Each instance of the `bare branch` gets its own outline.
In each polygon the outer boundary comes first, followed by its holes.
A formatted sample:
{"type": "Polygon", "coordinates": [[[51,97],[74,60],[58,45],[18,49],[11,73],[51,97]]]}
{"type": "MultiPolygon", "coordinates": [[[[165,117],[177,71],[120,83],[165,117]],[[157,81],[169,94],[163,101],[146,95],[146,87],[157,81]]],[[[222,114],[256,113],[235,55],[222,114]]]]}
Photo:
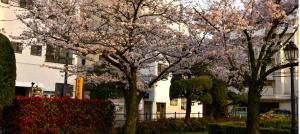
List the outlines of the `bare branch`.
{"type": "Polygon", "coordinates": [[[282,69],[287,68],[293,66],[298,66],[298,62],[294,62],[296,63],[289,63],[282,65],[275,66],[265,72],[261,78],[262,79],[266,78],[267,76],[276,71],[282,69]]]}

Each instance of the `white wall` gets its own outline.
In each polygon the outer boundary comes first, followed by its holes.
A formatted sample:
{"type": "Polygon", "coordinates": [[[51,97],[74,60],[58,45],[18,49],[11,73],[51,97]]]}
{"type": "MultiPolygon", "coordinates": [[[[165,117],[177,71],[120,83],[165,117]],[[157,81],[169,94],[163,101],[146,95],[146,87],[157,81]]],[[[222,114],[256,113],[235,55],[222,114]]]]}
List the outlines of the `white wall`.
{"type": "Polygon", "coordinates": [[[291,104],[288,102],[283,102],[279,103],[279,109],[291,110],[291,104]]]}
{"type": "MultiPolygon", "coordinates": [[[[44,86],[41,88],[45,91],[55,91],[55,83],[64,83],[63,73],[55,69],[51,69],[47,67],[41,67],[42,64],[58,67],[63,67],[63,64],[49,63],[45,61],[46,48],[47,47],[43,46],[42,56],[36,56],[30,55],[30,46],[23,45],[24,47],[22,54],[15,53],[16,58],[17,74],[17,83],[29,83],[34,82],[44,86]]],[[[26,27],[23,23],[17,20],[16,14],[21,13],[25,10],[24,9],[6,5],[0,2],[0,28],[4,28],[5,32],[4,33],[11,41],[15,41],[9,36],[19,36],[26,27]]],[[[68,78],[68,84],[75,85],[75,80],[76,76],[72,76],[68,78]]],[[[77,64],[76,56],[74,56],[73,64],[77,64]]]]}
{"type": "MultiPolygon", "coordinates": [[[[181,117],[184,118],[185,116],[185,114],[184,114],[179,115],[178,113],[183,113],[187,112],[183,109],[181,109],[181,99],[178,99],[178,105],[176,106],[171,106],[170,103],[169,90],[171,83],[171,76],[170,76],[166,78],[168,79],[158,81],[154,86],[149,92],[150,95],[148,99],[145,99],[145,101],[152,102],[152,114],[156,114],[157,110],[157,103],[165,103],[166,107],[166,113],[167,113],[166,117],[169,118],[173,117],[174,119],[175,113],[176,112],[177,113],[176,115],[177,118],[181,117]]],[[[202,105],[197,102],[192,106],[191,111],[191,113],[200,113],[200,117],[202,117],[203,108],[202,105]]],[[[158,62],[151,64],[151,67],[147,73],[152,73],[157,74],[158,70],[157,71],[157,66],[158,62]]],[[[194,114],[196,115],[191,115],[191,117],[198,117],[198,114],[194,114]]],[[[155,115],[151,117],[153,118],[157,117],[155,115]]],[[[146,70],[142,70],[145,71],[146,73],[146,70]]]]}

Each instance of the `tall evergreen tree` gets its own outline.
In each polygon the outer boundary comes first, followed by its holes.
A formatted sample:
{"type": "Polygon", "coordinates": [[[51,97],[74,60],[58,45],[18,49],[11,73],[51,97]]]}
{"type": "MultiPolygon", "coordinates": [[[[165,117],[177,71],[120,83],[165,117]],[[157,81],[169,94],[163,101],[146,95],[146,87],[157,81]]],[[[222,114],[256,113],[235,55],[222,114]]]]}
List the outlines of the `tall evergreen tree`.
{"type": "Polygon", "coordinates": [[[0,105],[3,106],[11,104],[14,97],[15,91],[16,69],[16,64],[14,52],[13,48],[8,38],[2,34],[0,32],[0,105]]]}
{"type": "MultiPolygon", "coordinates": [[[[212,85],[212,81],[211,77],[206,75],[207,76],[202,75],[204,76],[199,76],[195,78],[185,79],[180,79],[179,76],[174,76],[173,80],[171,81],[170,92],[170,97],[171,99],[178,98],[184,98],[187,100],[186,107],[186,114],[185,118],[188,119],[190,118],[191,108],[192,102],[195,101],[199,101],[201,94],[205,93],[206,91],[211,89],[212,85]]],[[[206,96],[210,94],[205,94],[205,96],[206,96]]]]}

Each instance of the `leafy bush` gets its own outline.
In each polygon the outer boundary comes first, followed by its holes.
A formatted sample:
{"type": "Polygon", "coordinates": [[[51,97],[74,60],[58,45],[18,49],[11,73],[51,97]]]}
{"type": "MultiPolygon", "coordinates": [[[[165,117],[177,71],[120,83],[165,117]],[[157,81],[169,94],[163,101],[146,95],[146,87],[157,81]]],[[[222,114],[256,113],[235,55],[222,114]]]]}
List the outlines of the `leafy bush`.
{"type": "Polygon", "coordinates": [[[11,104],[14,97],[15,91],[16,69],[16,63],[15,58],[14,51],[8,38],[4,36],[4,35],[0,33],[0,106],[10,105],[11,104]]]}
{"type": "MultiPolygon", "coordinates": [[[[209,134],[242,134],[247,132],[244,123],[240,123],[224,122],[226,123],[209,124],[208,131],[209,129],[209,134]]],[[[288,129],[284,129],[266,128],[260,128],[260,134],[290,134],[290,130],[288,129]]]]}
{"type": "Polygon", "coordinates": [[[161,119],[157,121],[147,121],[139,122],[137,125],[137,132],[135,133],[142,134],[170,134],[186,132],[196,132],[207,131],[208,125],[209,122],[213,122],[214,120],[203,118],[192,118],[187,120],[183,119],[161,119]]]}
{"type": "Polygon", "coordinates": [[[215,124],[210,124],[209,127],[209,134],[241,134],[246,133],[246,130],[244,126],[235,125],[215,124]]]}
{"type": "Polygon", "coordinates": [[[265,115],[260,116],[260,125],[261,127],[270,128],[275,128],[286,129],[290,129],[291,127],[291,117],[282,115],[269,114],[265,114],[265,115]]]}
{"type": "Polygon", "coordinates": [[[95,133],[99,134],[103,133],[107,134],[112,133],[113,127],[114,117],[113,106],[112,102],[108,101],[94,100],[76,100],[68,98],[57,98],[49,99],[51,98],[29,97],[16,97],[11,107],[5,107],[3,116],[5,123],[4,122],[5,133],[22,134],[43,134],[48,133],[55,134],[66,133],[79,134],[83,133],[88,134],[95,133]]]}

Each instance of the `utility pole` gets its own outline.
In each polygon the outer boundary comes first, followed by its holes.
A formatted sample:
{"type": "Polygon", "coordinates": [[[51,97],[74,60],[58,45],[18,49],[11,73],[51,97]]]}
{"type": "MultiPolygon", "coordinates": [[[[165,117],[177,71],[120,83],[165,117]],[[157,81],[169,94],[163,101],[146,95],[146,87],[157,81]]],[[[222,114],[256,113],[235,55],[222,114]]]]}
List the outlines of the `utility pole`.
{"type": "Polygon", "coordinates": [[[64,70],[64,82],[63,91],[61,93],[61,97],[64,97],[66,94],[66,92],[68,88],[68,72],[69,58],[69,50],[67,50],[66,53],[65,61],[64,70]]]}

